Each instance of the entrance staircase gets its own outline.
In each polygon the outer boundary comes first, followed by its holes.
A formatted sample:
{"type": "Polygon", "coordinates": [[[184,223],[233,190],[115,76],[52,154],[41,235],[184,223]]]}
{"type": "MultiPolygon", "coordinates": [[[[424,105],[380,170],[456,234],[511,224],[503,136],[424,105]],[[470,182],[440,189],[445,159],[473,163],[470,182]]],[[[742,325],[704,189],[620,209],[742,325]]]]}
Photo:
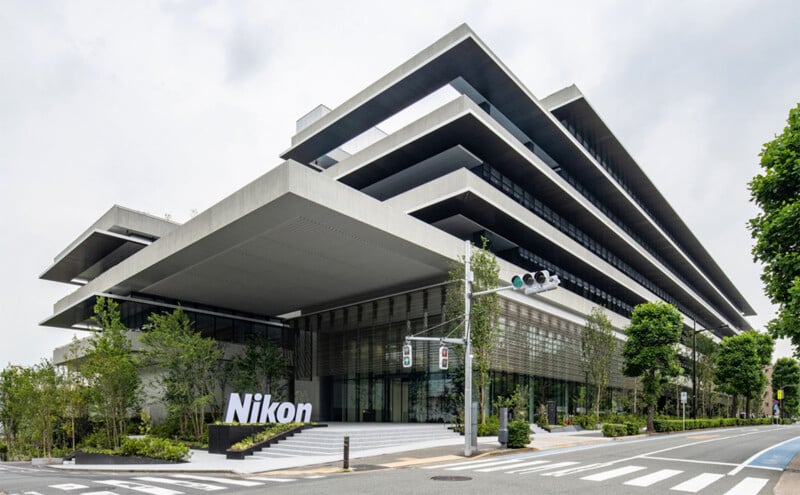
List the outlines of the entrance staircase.
{"type": "Polygon", "coordinates": [[[327,427],[320,427],[307,429],[289,438],[253,454],[253,458],[281,458],[303,456],[341,456],[343,452],[343,438],[348,435],[351,456],[367,451],[396,448],[411,444],[423,445],[427,442],[453,441],[454,445],[463,437],[449,429],[443,424],[354,423],[329,423],[327,427]]]}

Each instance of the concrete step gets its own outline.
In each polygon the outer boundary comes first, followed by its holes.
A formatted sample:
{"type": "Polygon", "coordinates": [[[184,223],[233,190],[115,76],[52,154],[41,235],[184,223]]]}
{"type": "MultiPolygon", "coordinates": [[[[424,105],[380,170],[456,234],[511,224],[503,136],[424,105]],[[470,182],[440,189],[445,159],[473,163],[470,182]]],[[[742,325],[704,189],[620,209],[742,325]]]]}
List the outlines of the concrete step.
{"type": "Polygon", "coordinates": [[[341,455],[343,448],[343,440],[345,436],[349,436],[350,452],[362,451],[442,439],[451,439],[459,435],[441,425],[373,425],[364,426],[354,425],[307,429],[252,455],[267,458],[276,458],[296,456],[318,456],[341,455]]]}

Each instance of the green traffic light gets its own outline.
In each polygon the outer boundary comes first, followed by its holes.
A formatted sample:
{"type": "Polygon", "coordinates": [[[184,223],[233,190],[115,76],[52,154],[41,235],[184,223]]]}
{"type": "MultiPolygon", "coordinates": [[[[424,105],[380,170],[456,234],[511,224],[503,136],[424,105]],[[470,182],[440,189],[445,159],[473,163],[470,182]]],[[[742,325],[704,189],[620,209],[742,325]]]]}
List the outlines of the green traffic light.
{"type": "Polygon", "coordinates": [[[513,276],[511,281],[514,288],[519,289],[523,287],[524,283],[522,279],[519,275],[514,275],[516,276],[513,276]]]}

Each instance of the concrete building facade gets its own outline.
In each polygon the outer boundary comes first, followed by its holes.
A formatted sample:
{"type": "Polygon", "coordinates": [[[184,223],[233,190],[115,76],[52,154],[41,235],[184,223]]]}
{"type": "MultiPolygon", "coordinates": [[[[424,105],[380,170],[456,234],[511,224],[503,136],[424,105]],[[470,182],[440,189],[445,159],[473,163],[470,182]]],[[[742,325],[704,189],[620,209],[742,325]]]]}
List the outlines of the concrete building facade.
{"type": "MultiPolygon", "coordinates": [[[[501,293],[500,333],[493,354],[490,396],[509,395],[519,384],[527,390],[530,411],[552,400],[564,414],[580,411],[589,401],[580,359],[580,336],[588,314],[594,306],[604,307],[621,339],[634,305],[660,299],[678,307],[688,328],[723,328],[713,331],[717,338],[747,329],[751,307],[574,85],[542,99],[536,98],[466,25],[461,25],[334,109],[319,107],[301,119],[281,164],[182,225],[116,206],[61,252],[41,278],[77,285],[76,290],[56,303],[44,326],[86,328],[96,296],[118,300],[127,326],[140,329],[149,313],[180,306],[190,315],[197,331],[225,342],[241,342],[252,333],[266,334],[284,348],[293,365],[292,395],[295,400],[314,403],[314,420],[419,422],[449,420],[455,412],[454,370],[438,370],[435,344],[415,344],[413,368],[401,368],[401,349],[406,335],[423,333],[443,321],[449,267],[464,253],[464,241],[485,238],[499,261],[503,284],[517,273],[545,269],[561,277],[560,289],[530,297],[511,291],[501,293]],[[432,98],[442,102],[391,133],[379,130],[385,121],[432,98]]],[[[625,407],[625,396],[632,386],[617,370],[612,378],[615,407],[625,407]]]]}

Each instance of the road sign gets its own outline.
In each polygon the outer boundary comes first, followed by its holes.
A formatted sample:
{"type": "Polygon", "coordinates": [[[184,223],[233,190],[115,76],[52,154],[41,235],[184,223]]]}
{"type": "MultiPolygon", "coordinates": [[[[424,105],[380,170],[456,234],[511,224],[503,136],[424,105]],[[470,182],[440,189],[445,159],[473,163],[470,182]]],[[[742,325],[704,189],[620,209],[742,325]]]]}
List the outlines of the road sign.
{"type": "Polygon", "coordinates": [[[683,391],[682,390],[680,397],[681,404],[686,404],[687,402],[687,392],[683,391]]]}

